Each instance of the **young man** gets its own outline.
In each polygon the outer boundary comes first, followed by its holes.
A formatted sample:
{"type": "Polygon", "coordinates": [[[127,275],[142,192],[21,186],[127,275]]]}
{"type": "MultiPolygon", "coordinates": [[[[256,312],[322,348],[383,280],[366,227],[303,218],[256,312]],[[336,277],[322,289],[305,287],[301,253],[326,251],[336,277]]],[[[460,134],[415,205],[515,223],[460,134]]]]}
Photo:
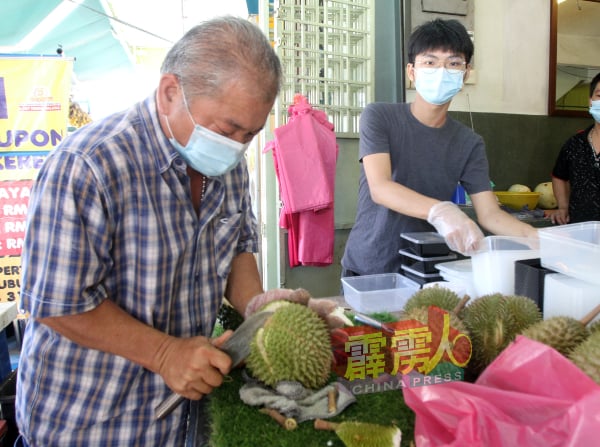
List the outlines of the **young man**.
{"type": "Polygon", "coordinates": [[[495,196],[491,190],[483,138],[447,115],[452,97],[460,91],[469,74],[473,45],[464,26],[457,21],[437,19],[419,26],[411,35],[408,45],[407,75],[416,88],[415,101],[409,104],[372,103],[367,106],[361,115],[359,153],[361,168],[357,214],[355,223],[350,233],[342,261],[342,276],[397,272],[401,272],[401,261],[398,250],[404,247],[400,234],[404,232],[437,231],[444,237],[451,249],[468,255],[483,235],[476,223],[470,219],[455,205],[449,201],[459,181],[470,196],[480,225],[492,233],[504,235],[537,237],[535,228],[521,222],[499,208],[495,196]]]}
{"type": "Polygon", "coordinates": [[[252,211],[244,149],[264,125],[280,87],[281,69],[277,56],[261,30],[246,20],[225,16],[192,28],[167,54],[156,91],[145,100],[120,113],[84,127],[65,140],[49,156],[39,174],[31,195],[23,256],[22,305],[30,314],[20,356],[16,410],[22,446],[183,446],[185,441],[189,405],[182,405],[162,420],[156,420],[154,410],[172,391],[196,401],[221,384],[231,365],[231,358],[217,347],[225,339],[209,340],[224,295],[243,314],[250,299],[263,293],[253,252],[258,250],[257,224],[252,211]]]}

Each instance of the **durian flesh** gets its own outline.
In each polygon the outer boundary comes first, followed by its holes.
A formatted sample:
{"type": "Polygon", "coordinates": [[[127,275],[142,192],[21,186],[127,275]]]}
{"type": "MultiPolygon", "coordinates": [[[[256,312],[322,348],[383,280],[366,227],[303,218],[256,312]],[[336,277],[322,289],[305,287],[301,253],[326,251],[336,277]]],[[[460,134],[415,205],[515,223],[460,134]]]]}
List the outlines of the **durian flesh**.
{"type": "Polygon", "coordinates": [[[322,387],[329,378],[333,357],[329,332],[326,323],[311,309],[303,305],[290,303],[290,304],[277,308],[261,329],[257,331],[251,343],[249,355],[246,362],[247,367],[254,377],[272,387],[280,381],[296,381],[308,388],[316,389],[322,387]]]}

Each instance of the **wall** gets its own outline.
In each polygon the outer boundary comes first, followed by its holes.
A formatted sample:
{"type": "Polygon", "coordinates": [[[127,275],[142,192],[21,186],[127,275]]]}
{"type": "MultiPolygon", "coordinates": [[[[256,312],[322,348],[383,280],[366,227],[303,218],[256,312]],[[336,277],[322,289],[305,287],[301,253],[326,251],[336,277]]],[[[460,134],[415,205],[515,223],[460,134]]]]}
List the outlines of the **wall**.
{"type": "MultiPolygon", "coordinates": [[[[475,83],[467,85],[452,102],[451,115],[471,127],[471,118],[474,130],[485,139],[490,165],[490,176],[500,190],[514,183],[523,183],[533,187],[543,181],[548,181],[555,157],[563,142],[574,133],[590,124],[590,120],[576,118],[547,116],[548,63],[550,6],[548,0],[505,0],[495,1],[475,0],[475,83]]],[[[340,148],[336,182],[336,230],[334,264],[328,267],[297,267],[290,269],[286,259],[282,259],[282,286],[291,288],[304,287],[316,297],[338,295],[340,288],[340,261],[356,208],[359,169],[357,160],[358,140],[345,139],[338,141],[340,148]]],[[[376,0],[376,32],[379,23],[385,31],[385,39],[376,34],[375,92],[377,101],[397,101],[402,95],[397,86],[402,77],[389,75],[389,70],[400,66],[390,50],[397,42],[389,28],[390,18],[397,17],[397,6],[390,0],[376,0]]],[[[410,101],[415,91],[408,91],[406,100],[410,101]]]]}

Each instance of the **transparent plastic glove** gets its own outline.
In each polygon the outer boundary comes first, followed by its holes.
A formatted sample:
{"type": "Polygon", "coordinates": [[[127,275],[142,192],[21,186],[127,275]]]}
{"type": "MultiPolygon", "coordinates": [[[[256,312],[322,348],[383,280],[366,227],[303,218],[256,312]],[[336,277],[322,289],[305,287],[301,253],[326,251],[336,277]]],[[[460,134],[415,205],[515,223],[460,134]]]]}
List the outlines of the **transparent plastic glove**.
{"type": "Polygon", "coordinates": [[[477,224],[464,213],[460,210],[458,206],[451,202],[446,201],[435,204],[430,210],[427,221],[434,226],[438,233],[444,237],[447,244],[451,250],[456,251],[464,255],[469,256],[474,252],[477,244],[484,236],[477,224]]]}

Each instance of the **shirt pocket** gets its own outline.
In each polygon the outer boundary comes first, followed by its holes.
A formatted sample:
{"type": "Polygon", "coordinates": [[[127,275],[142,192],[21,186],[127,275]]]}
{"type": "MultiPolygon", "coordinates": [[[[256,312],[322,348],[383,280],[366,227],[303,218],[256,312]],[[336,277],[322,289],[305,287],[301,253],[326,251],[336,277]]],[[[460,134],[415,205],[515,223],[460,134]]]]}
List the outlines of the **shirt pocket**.
{"type": "Polygon", "coordinates": [[[240,224],[242,217],[242,213],[238,213],[219,218],[215,224],[215,257],[217,265],[217,271],[220,277],[226,278],[230,272],[232,260],[237,253],[238,241],[240,233],[240,224]]]}

